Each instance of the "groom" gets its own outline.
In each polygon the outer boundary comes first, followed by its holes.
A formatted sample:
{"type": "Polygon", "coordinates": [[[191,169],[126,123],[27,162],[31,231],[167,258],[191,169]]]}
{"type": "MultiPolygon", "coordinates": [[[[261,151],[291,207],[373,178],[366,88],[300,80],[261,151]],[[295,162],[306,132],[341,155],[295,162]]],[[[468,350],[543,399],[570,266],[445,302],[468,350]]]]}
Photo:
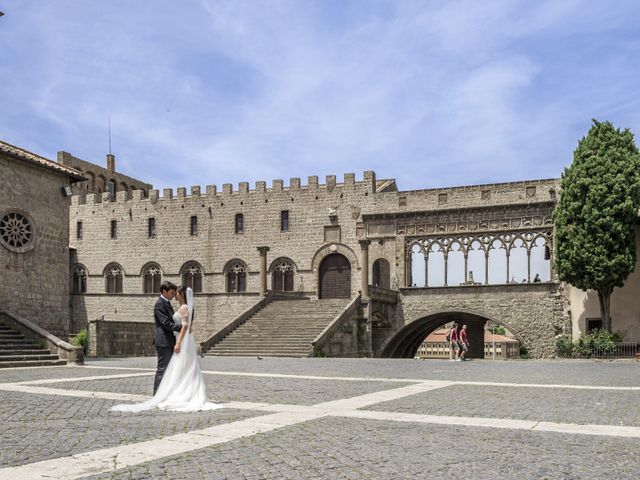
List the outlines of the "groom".
{"type": "Polygon", "coordinates": [[[153,393],[155,395],[173,353],[176,341],[173,331],[180,331],[181,327],[180,323],[175,323],[173,319],[174,311],[170,302],[176,296],[177,286],[170,282],[166,281],[160,285],[161,294],[154,307],[155,333],[154,342],[157,353],[157,369],[155,377],[153,393]]]}

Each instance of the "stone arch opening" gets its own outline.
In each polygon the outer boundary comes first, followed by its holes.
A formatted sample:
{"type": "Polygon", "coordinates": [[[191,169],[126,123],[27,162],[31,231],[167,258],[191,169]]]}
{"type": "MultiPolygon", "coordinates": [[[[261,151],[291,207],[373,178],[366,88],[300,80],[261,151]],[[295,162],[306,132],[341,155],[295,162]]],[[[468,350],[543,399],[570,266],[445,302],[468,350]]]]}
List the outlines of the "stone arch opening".
{"type": "Polygon", "coordinates": [[[333,298],[337,299],[342,298],[351,298],[351,265],[347,257],[339,253],[334,253],[324,257],[319,267],[319,298],[324,299],[333,298]]]}
{"type": "Polygon", "coordinates": [[[514,330],[510,325],[478,313],[462,311],[453,311],[449,312],[440,312],[428,315],[418,319],[405,326],[392,337],[383,348],[380,357],[385,358],[414,358],[422,342],[428,335],[447,324],[457,322],[460,326],[466,323],[470,347],[466,358],[484,358],[484,333],[486,322],[491,322],[502,326],[514,334],[514,330]]]}

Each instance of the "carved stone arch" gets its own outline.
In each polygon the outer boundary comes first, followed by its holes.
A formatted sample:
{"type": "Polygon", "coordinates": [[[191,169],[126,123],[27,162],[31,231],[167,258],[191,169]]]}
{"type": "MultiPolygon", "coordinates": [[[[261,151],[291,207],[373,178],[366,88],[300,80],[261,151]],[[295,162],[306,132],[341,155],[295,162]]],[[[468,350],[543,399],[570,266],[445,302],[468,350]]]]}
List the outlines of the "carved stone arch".
{"type": "Polygon", "coordinates": [[[515,243],[518,239],[522,241],[523,245],[521,246],[523,247],[527,250],[529,250],[529,243],[522,234],[515,234],[511,240],[512,241],[508,242],[508,247],[510,251],[514,248],[522,248],[520,247],[514,247],[515,243]]]}
{"type": "Polygon", "coordinates": [[[474,250],[483,251],[486,255],[487,250],[486,246],[483,242],[481,238],[476,236],[472,236],[474,237],[470,237],[470,242],[469,240],[467,252],[474,250]],[[473,249],[471,248],[474,243],[475,242],[479,242],[478,243],[480,247],[479,249],[473,249]]]}
{"type": "Polygon", "coordinates": [[[111,262],[104,267],[103,274],[105,281],[105,292],[109,294],[117,294],[123,292],[123,279],[125,275],[125,272],[123,268],[119,263],[115,262],[111,262]]]}
{"type": "Polygon", "coordinates": [[[160,286],[162,282],[163,272],[162,267],[155,261],[148,262],[141,268],[140,275],[142,282],[142,292],[148,294],[160,294],[160,286]]]}
{"type": "Polygon", "coordinates": [[[289,257],[281,256],[272,261],[269,267],[269,272],[273,272],[274,269],[279,263],[284,261],[292,265],[295,271],[299,270],[298,269],[297,264],[291,259],[289,257]]]}
{"type": "Polygon", "coordinates": [[[71,266],[71,294],[82,294],[87,292],[87,286],[88,270],[85,264],[77,263],[71,266]]]}
{"type": "Polygon", "coordinates": [[[357,257],[351,248],[346,245],[339,243],[332,243],[330,244],[326,244],[317,250],[312,259],[312,270],[316,272],[323,258],[330,254],[339,253],[347,257],[352,266],[353,270],[360,268],[357,257]]]}
{"type": "Polygon", "coordinates": [[[450,241],[446,247],[446,252],[447,254],[453,251],[460,251],[464,253],[466,253],[466,249],[464,245],[460,239],[458,238],[454,238],[454,239],[450,241]],[[460,247],[459,250],[453,250],[453,246],[457,244],[460,247]]]}
{"type": "Polygon", "coordinates": [[[95,191],[95,174],[91,171],[87,170],[85,176],[86,176],[88,180],[86,181],[87,187],[86,191],[93,192],[95,191]]]}
{"type": "MultiPolygon", "coordinates": [[[[349,261],[352,273],[360,268],[357,257],[353,250],[346,245],[339,243],[332,243],[330,244],[326,244],[317,250],[312,259],[312,272],[316,294],[320,294],[320,265],[324,259],[326,257],[335,253],[343,255],[349,261]]],[[[359,276],[351,274],[350,282],[351,284],[351,294],[352,296],[358,289],[359,276]]]]}
{"type": "Polygon", "coordinates": [[[180,275],[182,286],[191,287],[194,293],[201,293],[203,290],[203,285],[204,269],[200,263],[194,260],[189,260],[182,265],[180,269],[180,275]]]}
{"type": "Polygon", "coordinates": [[[288,257],[278,257],[273,261],[269,267],[269,269],[271,280],[271,288],[273,291],[286,292],[294,291],[294,279],[297,268],[296,264],[288,257]]]}
{"type": "Polygon", "coordinates": [[[508,253],[509,249],[508,251],[507,245],[504,239],[499,236],[496,236],[492,237],[488,245],[487,252],[491,250],[497,250],[502,248],[503,249],[508,253]],[[497,241],[503,246],[499,247],[494,247],[494,244],[497,241]]]}
{"type": "Polygon", "coordinates": [[[97,193],[102,193],[106,191],[106,180],[104,176],[100,174],[96,176],[96,180],[95,189],[97,193]]]}
{"type": "Polygon", "coordinates": [[[235,258],[226,263],[223,270],[225,279],[225,291],[228,293],[239,293],[246,292],[247,282],[247,276],[249,272],[247,264],[242,259],[235,258]]]}

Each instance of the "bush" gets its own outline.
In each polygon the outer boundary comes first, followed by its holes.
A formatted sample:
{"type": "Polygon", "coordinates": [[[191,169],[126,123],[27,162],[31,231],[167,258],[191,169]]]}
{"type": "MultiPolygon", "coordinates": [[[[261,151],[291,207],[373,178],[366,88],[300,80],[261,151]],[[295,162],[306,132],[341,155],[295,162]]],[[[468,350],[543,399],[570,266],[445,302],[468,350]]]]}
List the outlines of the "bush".
{"type": "Polygon", "coordinates": [[[566,335],[556,337],[556,351],[558,356],[563,357],[584,357],[589,358],[596,352],[602,355],[614,354],[616,349],[616,343],[622,342],[625,335],[621,332],[612,332],[602,329],[596,329],[586,334],[582,334],[578,340],[574,342],[566,335]]]}
{"type": "Polygon", "coordinates": [[[87,329],[83,329],[78,332],[78,333],[73,339],[71,343],[76,346],[78,346],[82,348],[86,353],[87,341],[87,329]]]}
{"type": "Polygon", "coordinates": [[[571,357],[573,353],[573,349],[574,345],[570,337],[566,335],[560,335],[556,337],[556,355],[559,357],[571,357]]]}

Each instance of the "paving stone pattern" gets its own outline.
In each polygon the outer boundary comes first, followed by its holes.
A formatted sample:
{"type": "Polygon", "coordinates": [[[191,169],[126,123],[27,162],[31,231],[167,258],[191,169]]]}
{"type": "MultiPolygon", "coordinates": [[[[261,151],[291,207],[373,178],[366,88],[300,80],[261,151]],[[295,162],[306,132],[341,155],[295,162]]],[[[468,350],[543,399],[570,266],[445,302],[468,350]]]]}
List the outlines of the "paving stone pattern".
{"type": "MultiPolygon", "coordinates": [[[[336,417],[322,417],[215,445],[88,477],[95,479],[413,479],[417,478],[530,479],[636,479],[640,470],[640,438],[605,436],[336,417]]],[[[636,363],[568,362],[527,361],[515,362],[468,362],[338,359],[293,359],[201,358],[202,369],[232,372],[340,376],[343,380],[217,375],[205,375],[210,397],[217,401],[241,401],[309,405],[403,387],[409,383],[398,379],[419,379],[593,385],[640,386],[640,369],[636,363]],[[392,381],[344,380],[345,377],[385,378],[392,381]]],[[[119,401],[37,394],[0,390],[0,469],[116,446],[125,445],[262,416],[267,412],[226,408],[214,411],[184,414],[156,411],[133,414],[108,412],[111,406],[119,401]]],[[[452,385],[369,406],[366,410],[420,414],[474,416],[639,427],[640,391],[468,385],[452,385]]],[[[88,362],[101,368],[76,367],[25,369],[0,372],[0,382],[134,374],[141,372],[108,367],[154,368],[156,359],[141,358],[88,362]]],[[[148,394],[153,375],[118,379],[60,382],[44,385],[49,388],[148,394]]]]}
{"type": "MultiPolygon", "coordinates": [[[[250,379],[242,376],[216,376],[206,375],[207,394],[212,401],[219,402],[227,402],[234,401],[280,403],[303,405],[311,405],[327,401],[340,399],[407,385],[403,383],[373,382],[340,382],[315,380],[259,377],[250,379]]],[[[151,395],[153,376],[109,380],[102,380],[47,384],[46,387],[81,390],[130,393],[134,394],[151,395]]]]}
{"type": "Polygon", "coordinates": [[[325,418],[178,456],[103,475],[88,477],[94,480],[191,479],[196,478],[219,479],[367,479],[470,478],[478,480],[513,479],[618,479],[636,478],[638,443],[617,439],[574,436],[567,438],[559,434],[547,434],[480,428],[470,430],[462,427],[388,423],[369,420],[325,418]]]}
{"type": "Polygon", "coordinates": [[[622,425],[631,426],[640,426],[640,409],[628,408],[632,404],[640,399],[640,391],[621,391],[562,389],[551,389],[458,385],[453,386],[374,405],[365,409],[379,411],[449,416],[504,418],[545,421],[561,423],[622,425]]]}

